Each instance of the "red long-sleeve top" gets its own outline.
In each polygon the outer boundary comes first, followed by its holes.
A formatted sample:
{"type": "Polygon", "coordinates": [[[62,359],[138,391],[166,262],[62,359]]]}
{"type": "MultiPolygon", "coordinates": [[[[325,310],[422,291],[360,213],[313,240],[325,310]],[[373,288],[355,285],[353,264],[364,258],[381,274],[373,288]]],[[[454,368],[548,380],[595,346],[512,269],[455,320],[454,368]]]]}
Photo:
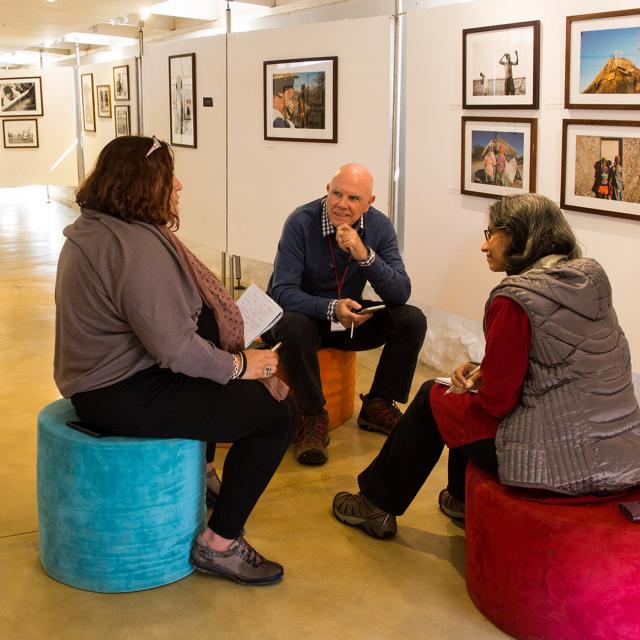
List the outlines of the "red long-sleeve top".
{"type": "Polygon", "coordinates": [[[482,439],[495,438],[499,424],[520,402],[521,389],[526,375],[531,334],[528,316],[521,306],[509,298],[496,295],[487,312],[485,337],[486,341],[485,355],[481,363],[481,384],[477,393],[449,394],[445,396],[446,386],[434,383],[430,395],[430,401],[432,412],[444,441],[449,448],[455,448],[482,439]]]}

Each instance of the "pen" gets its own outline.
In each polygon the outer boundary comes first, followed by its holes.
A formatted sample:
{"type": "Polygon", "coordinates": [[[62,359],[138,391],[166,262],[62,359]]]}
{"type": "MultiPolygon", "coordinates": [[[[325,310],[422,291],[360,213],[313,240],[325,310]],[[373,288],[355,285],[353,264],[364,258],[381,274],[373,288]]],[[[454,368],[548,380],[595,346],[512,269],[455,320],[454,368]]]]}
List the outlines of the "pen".
{"type": "Polygon", "coordinates": [[[282,345],[282,341],[281,341],[276,344],[270,349],[272,352],[276,352],[282,345]]]}
{"type": "MultiPolygon", "coordinates": [[[[480,365],[478,365],[468,374],[467,378],[469,378],[480,370],[480,365]]],[[[456,387],[452,384],[447,390],[444,395],[446,395],[452,392],[453,392],[456,387]]],[[[462,388],[461,392],[465,393],[466,389],[463,389],[462,388]]]]}
{"type": "Polygon", "coordinates": [[[351,324],[350,336],[351,340],[353,338],[354,330],[354,323],[353,320],[351,324]]]}

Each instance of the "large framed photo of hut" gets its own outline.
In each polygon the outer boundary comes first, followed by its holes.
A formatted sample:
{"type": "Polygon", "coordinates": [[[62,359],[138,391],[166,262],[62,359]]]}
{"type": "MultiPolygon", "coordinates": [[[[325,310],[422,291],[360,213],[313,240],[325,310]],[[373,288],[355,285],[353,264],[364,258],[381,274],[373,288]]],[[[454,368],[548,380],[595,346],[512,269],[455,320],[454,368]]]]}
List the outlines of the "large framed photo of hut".
{"type": "Polygon", "coordinates": [[[616,217],[640,220],[640,121],[592,120],[581,120],[567,119],[563,121],[562,152],[561,208],[616,217]]]}
{"type": "Polygon", "coordinates": [[[174,146],[197,148],[196,90],[196,70],[195,53],[169,56],[170,123],[171,143],[174,146]]]}
{"type": "Polygon", "coordinates": [[[463,30],[463,108],[468,109],[492,108],[511,109],[537,109],[539,102],[540,45],[540,21],[525,22],[474,28],[463,30]]]}
{"type": "Polygon", "coordinates": [[[535,192],[536,176],[537,120],[529,118],[479,117],[462,117],[461,180],[461,192],[465,194],[498,199],[504,196],[535,192]]]}
{"type": "Polygon", "coordinates": [[[569,16],[566,20],[565,89],[565,107],[589,109],[640,109],[640,8],[595,14],[569,16]]]}
{"type": "Polygon", "coordinates": [[[43,116],[42,83],[40,77],[16,77],[14,78],[0,78],[0,117],[43,116]]]}
{"type": "Polygon", "coordinates": [[[39,145],[37,119],[3,119],[3,140],[5,148],[37,148],[39,145]]]}
{"type": "Polygon", "coordinates": [[[336,143],[338,139],[338,61],[337,57],[295,59],[264,61],[263,69],[264,140],[272,140],[336,143]]]}

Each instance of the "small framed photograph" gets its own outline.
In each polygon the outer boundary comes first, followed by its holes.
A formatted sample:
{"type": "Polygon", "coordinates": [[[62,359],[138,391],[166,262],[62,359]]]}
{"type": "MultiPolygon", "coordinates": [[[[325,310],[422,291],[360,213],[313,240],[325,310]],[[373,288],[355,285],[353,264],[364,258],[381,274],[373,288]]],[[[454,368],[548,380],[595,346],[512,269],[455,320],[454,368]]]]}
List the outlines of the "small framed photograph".
{"type": "Polygon", "coordinates": [[[463,30],[463,108],[468,109],[492,108],[537,109],[539,102],[540,47],[540,21],[525,22],[467,29],[463,30]]]}
{"type": "Polygon", "coordinates": [[[114,101],[128,101],[130,97],[129,70],[129,65],[121,65],[113,68],[114,92],[114,101]]]}
{"type": "Polygon", "coordinates": [[[504,196],[536,192],[536,156],[537,120],[528,118],[478,117],[462,117],[461,180],[461,193],[497,199],[504,196]]]}
{"type": "Polygon", "coordinates": [[[332,57],[264,61],[263,66],[264,126],[264,139],[313,142],[338,143],[338,58],[332,57]]]}
{"type": "Polygon", "coordinates": [[[40,77],[24,77],[22,78],[0,78],[0,117],[43,116],[42,82],[40,77]]]}
{"type": "Polygon", "coordinates": [[[131,135],[130,118],[130,105],[114,105],[115,117],[115,136],[117,137],[131,135]]]}
{"type": "Polygon", "coordinates": [[[35,148],[39,147],[37,119],[23,119],[19,120],[3,119],[3,139],[5,148],[35,148]]]}
{"type": "Polygon", "coordinates": [[[83,127],[85,131],[95,132],[96,128],[94,95],[93,74],[91,73],[81,75],[81,88],[83,115],[83,127]]]}
{"type": "Polygon", "coordinates": [[[98,116],[105,118],[112,118],[111,86],[109,85],[96,85],[96,92],[98,107],[98,116]]]}
{"type": "Polygon", "coordinates": [[[197,148],[196,89],[196,78],[195,53],[169,56],[170,120],[171,142],[173,146],[197,148]]]}
{"type": "Polygon", "coordinates": [[[595,14],[568,16],[566,20],[565,87],[565,108],[640,109],[640,8],[595,14]]]}
{"type": "Polygon", "coordinates": [[[561,208],[616,217],[640,220],[640,121],[594,120],[579,120],[567,119],[563,121],[562,152],[561,208]]]}

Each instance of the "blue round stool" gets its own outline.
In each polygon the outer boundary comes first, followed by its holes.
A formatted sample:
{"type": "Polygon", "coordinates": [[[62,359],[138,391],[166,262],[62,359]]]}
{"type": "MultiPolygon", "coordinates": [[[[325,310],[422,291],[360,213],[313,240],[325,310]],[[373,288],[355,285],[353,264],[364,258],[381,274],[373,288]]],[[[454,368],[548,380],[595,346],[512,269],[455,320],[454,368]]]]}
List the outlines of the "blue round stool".
{"type": "Polygon", "coordinates": [[[74,587],[99,592],[126,592],[147,589],[171,583],[192,573],[194,569],[190,562],[190,549],[195,536],[203,529],[205,514],[205,444],[194,440],[111,437],[92,437],[69,427],[65,422],[78,419],[70,401],[62,399],[45,406],[38,416],[38,442],[37,483],[41,562],[45,570],[52,578],[74,587]]]}

